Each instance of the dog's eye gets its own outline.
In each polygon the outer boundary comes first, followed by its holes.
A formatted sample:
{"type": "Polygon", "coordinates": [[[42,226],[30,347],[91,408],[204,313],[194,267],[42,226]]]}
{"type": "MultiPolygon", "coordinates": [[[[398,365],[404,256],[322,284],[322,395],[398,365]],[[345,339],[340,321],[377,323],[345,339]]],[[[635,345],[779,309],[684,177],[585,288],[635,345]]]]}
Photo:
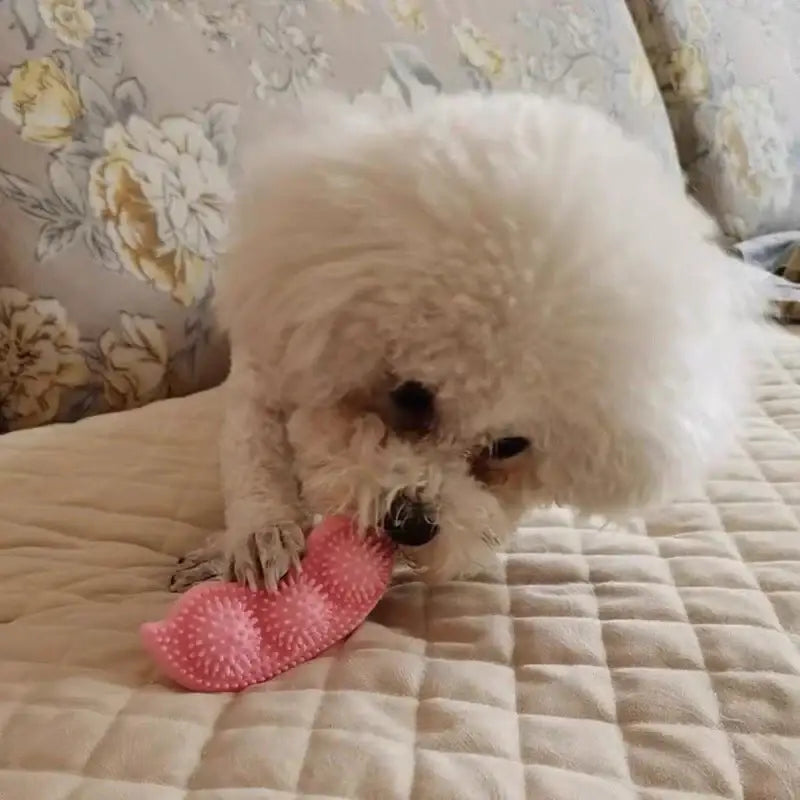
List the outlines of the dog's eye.
{"type": "Polygon", "coordinates": [[[428,429],[433,422],[435,401],[433,392],[418,381],[409,380],[402,383],[390,393],[392,403],[399,417],[397,427],[406,430],[422,432],[428,429]]]}
{"type": "Polygon", "coordinates": [[[489,485],[503,480],[503,476],[509,469],[500,466],[494,462],[511,459],[527,450],[531,446],[531,442],[528,438],[517,436],[498,438],[490,444],[478,450],[471,450],[466,453],[470,465],[471,473],[479,482],[489,485]]]}
{"type": "Polygon", "coordinates": [[[494,460],[504,460],[509,459],[525,451],[530,445],[530,440],[524,437],[513,436],[511,437],[506,437],[495,440],[488,448],[488,457],[494,460]]]}
{"type": "Polygon", "coordinates": [[[427,387],[416,381],[406,381],[392,391],[391,396],[395,405],[405,411],[416,413],[426,413],[433,410],[433,394],[427,387]]]}

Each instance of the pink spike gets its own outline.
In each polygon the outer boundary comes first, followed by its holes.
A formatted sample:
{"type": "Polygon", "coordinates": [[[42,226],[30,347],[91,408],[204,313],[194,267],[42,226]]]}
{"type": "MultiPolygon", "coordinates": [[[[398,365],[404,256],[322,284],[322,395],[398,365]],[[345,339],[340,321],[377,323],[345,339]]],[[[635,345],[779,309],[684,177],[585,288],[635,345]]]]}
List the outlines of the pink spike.
{"type": "Polygon", "coordinates": [[[301,570],[292,569],[274,591],[253,591],[234,583],[209,582],[192,588],[179,599],[163,621],[143,623],[139,632],[145,648],[166,675],[185,688],[197,691],[236,691],[268,679],[323,652],[359,626],[381,598],[392,576],[394,546],[382,533],[359,534],[350,520],[340,516],[326,519],[310,533],[301,570]]]}

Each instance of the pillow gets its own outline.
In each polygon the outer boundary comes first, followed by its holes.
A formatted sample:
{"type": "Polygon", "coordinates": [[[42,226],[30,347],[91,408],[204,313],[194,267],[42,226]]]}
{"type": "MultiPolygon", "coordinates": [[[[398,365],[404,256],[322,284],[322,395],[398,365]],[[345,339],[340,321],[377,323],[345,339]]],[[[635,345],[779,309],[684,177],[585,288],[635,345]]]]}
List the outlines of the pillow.
{"type": "Polygon", "coordinates": [[[10,0],[0,6],[0,348],[0,426],[10,429],[138,406],[161,397],[194,391],[222,380],[226,370],[225,346],[213,329],[210,307],[227,230],[225,209],[234,191],[238,119],[243,110],[298,102],[314,87],[327,87],[352,97],[380,93],[411,105],[439,91],[525,89],[564,94],[603,107],[678,168],[665,112],[623,0],[542,0],[487,3],[477,0],[446,6],[417,0],[230,0],[161,0],[10,0]]]}
{"type": "Polygon", "coordinates": [[[731,237],[738,240],[782,230],[796,230],[800,224],[800,49],[800,3],[792,0],[628,0],[668,106],[682,161],[693,190],[731,237]]]}

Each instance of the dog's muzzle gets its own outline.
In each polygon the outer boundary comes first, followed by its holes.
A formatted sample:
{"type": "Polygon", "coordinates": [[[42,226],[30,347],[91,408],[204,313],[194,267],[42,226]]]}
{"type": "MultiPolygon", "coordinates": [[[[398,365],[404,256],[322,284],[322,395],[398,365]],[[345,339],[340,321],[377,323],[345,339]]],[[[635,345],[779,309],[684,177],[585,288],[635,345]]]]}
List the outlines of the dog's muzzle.
{"type": "Polygon", "coordinates": [[[431,508],[420,500],[410,498],[404,495],[399,495],[392,503],[390,509],[383,522],[383,528],[390,538],[399,545],[414,547],[423,545],[429,542],[437,535],[439,528],[431,508]]]}

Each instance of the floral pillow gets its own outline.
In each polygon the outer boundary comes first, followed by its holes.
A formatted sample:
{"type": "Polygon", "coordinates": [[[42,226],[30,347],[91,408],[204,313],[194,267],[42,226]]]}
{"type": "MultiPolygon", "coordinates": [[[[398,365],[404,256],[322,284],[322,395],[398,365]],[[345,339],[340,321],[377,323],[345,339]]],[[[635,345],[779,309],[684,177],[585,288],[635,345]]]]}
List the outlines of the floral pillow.
{"type": "Polygon", "coordinates": [[[412,105],[423,96],[442,91],[523,89],[563,94],[603,107],[677,168],[670,131],[656,85],[623,0],[502,0],[491,4],[476,0],[447,5],[417,0],[117,0],[8,0],[0,5],[0,428],[11,429],[137,406],[162,397],[193,391],[219,381],[226,371],[225,347],[214,332],[209,308],[227,230],[226,209],[234,190],[238,121],[243,110],[299,102],[310,89],[323,85],[353,97],[378,93],[412,105]]]}
{"type": "Polygon", "coordinates": [[[739,240],[781,230],[796,230],[800,225],[800,3],[795,0],[628,0],[665,98],[677,139],[681,159],[695,192],[733,238],[739,240]]]}

